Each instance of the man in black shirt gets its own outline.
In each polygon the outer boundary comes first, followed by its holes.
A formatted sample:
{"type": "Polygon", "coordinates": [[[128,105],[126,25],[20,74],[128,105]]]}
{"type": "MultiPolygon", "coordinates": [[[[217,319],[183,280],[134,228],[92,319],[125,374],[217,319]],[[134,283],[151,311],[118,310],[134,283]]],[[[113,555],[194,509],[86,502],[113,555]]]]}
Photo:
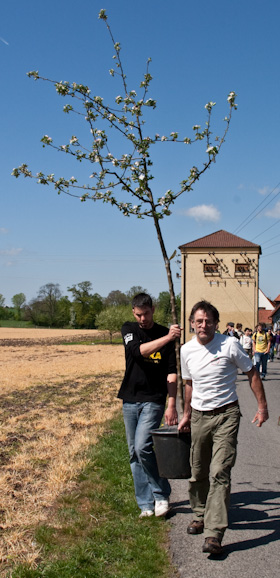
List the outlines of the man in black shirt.
{"type": "Polygon", "coordinates": [[[171,491],[169,482],[159,476],[152,440],[151,431],[159,427],[164,413],[166,397],[168,393],[168,404],[165,413],[165,421],[167,425],[174,425],[178,423],[176,407],[177,373],[174,340],[180,337],[180,329],[179,325],[173,325],[168,329],[154,322],[153,317],[154,309],[150,295],[140,293],[134,297],[132,304],[133,314],[137,322],[126,322],[121,329],[125,348],[126,369],[123,381],[118,395],[123,401],[123,413],[130,458],[130,464],[134,482],[136,500],[141,511],[140,518],[153,515],[164,516],[169,510],[169,496],[171,491]]]}
{"type": "Polygon", "coordinates": [[[234,330],[234,323],[232,322],[228,322],[227,325],[226,330],[222,333],[225,335],[234,337],[238,339],[239,341],[240,337],[237,332],[237,331],[234,330]]]}

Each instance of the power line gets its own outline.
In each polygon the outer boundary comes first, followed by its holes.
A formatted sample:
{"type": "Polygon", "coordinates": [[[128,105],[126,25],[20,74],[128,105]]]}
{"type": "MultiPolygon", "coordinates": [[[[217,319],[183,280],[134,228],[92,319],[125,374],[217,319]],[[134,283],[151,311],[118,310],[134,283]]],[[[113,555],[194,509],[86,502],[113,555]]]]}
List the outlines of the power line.
{"type": "Polygon", "coordinates": [[[265,244],[280,236],[280,234],[277,235],[263,242],[263,244],[265,244]]]}
{"type": "Polygon", "coordinates": [[[273,189],[265,198],[261,203],[259,203],[255,209],[245,218],[239,226],[235,229],[234,234],[238,233],[243,229],[264,210],[264,208],[270,204],[280,193],[280,191],[271,199],[257,212],[256,211],[261,207],[280,185],[280,181],[273,189]],[[250,219],[251,215],[253,217],[250,219]]]}
{"type": "Polygon", "coordinates": [[[269,246],[265,248],[265,252],[266,251],[271,248],[275,247],[280,244],[280,242],[276,243],[273,243],[275,244],[269,245],[269,246]]]}
{"type": "Polygon", "coordinates": [[[262,258],[263,259],[272,255],[279,254],[280,252],[280,251],[276,251],[276,252],[271,253],[267,255],[263,255],[262,258]]]}
{"type": "Polygon", "coordinates": [[[279,218],[276,222],[266,229],[257,235],[252,239],[252,241],[256,239],[258,237],[265,233],[265,232],[269,230],[273,227],[280,222],[280,220],[279,218]]]}

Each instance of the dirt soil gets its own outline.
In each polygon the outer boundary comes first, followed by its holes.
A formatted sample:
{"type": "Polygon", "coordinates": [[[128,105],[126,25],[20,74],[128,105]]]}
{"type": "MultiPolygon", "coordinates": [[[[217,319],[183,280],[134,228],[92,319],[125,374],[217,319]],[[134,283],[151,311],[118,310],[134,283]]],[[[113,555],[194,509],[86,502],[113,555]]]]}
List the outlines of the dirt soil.
{"type": "Polygon", "coordinates": [[[106,421],[122,408],[116,396],[124,370],[124,353],[122,345],[101,345],[94,342],[101,336],[96,330],[13,329],[0,327],[0,376],[1,381],[0,404],[0,576],[4,577],[18,562],[26,562],[35,568],[40,558],[40,547],[34,537],[36,527],[45,522],[54,502],[63,491],[75,489],[75,477],[87,462],[87,447],[96,442],[106,426],[106,421]],[[79,343],[86,340],[88,345],[79,343]]]}
{"type": "Polygon", "coordinates": [[[21,389],[46,382],[53,383],[63,379],[73,379],[77,377],[95,375],[108,372],[124,371],[124,354],[122,345],[95,345],[94,340],[104,336],[104,331],[102,334],[96,330],[23,329],[0,328],[0,367],[1,389],[2,394],[14,387],[21,389]],[[90,341],[88,345],[76,344],[86,340],[90,341]],[[71,345],[74,341],[76,345],[71,345]]]}

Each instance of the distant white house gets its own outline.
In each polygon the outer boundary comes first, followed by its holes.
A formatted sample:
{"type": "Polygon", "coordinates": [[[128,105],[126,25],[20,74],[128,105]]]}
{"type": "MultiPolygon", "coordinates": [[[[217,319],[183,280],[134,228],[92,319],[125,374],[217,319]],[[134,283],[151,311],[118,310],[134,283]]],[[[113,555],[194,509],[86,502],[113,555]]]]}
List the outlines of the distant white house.
{"type": "Polygon", "coordinates": [[[259,309],[263,309],[271,311],[274,309],[274,303],[268,298],[266,296],[260,288],[259,291],[259,309]]]}
{"type": "Polygon", "coordinates": [[[260,288],[259,290],[259,299],[258,318],[258,322],[267,324],[265,326],[272,327],[275,331],[280,325],[280,295],[277,296],[273,302],[268,298],[266,296],[260,288]]]}

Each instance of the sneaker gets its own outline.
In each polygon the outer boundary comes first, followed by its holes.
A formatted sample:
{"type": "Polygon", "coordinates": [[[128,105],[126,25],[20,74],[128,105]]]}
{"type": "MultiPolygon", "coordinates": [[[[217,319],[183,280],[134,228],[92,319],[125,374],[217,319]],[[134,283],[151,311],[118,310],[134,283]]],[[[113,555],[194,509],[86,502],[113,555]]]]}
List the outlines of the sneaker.
{"type": "Polygon", "coordinates": [[[155,504],[155,516],[158,517],[164,516],[169,512],[170,508],[168,500],[162,500],[160,501],[156,501],[155,504]]]}
{"type": "Polygon", "coordinates": [[[261,378],[263,380],[267,379],[266,378],[266,375],[262,375],[261,378]]]}
{"type": "Polygon", "coordinates": [[[150,517],[154,515],[154,511],[152,510],[142,510],[139,516],[140,519],[147,517],[150,517]]]}

